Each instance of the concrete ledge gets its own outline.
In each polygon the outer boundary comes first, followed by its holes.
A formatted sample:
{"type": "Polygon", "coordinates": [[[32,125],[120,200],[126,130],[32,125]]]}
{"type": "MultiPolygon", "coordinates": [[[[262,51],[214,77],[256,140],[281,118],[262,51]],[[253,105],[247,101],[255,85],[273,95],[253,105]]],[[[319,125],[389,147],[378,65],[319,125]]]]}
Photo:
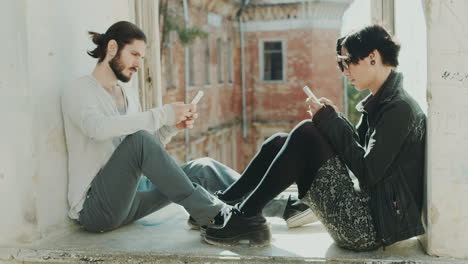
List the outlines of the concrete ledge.
{"type": "Polygon", "coordinates": [[[377,263],[381,264],[388,263],[409,263],[413,264],[420,263],[436,264],[445,263],[466,263],[466,261],[446,258],[442,259],[437,258],[431,259],[418,259],[418,257],[401,259],[397,257],[393,258],[380,259],[377,255],[376,258],[360,258],[357,256],[354,258],[331,258],[327,259],[319,258],[310,258],[266,256],[214,256],[179,254],[171,254],[140,252],[133,252],[129,253],[123,252],[104,252],[96,253],[73,251],[73,252],[49,250],[15,249],[2,249],[0,263],[32,263],[30,264],[42,263],[114,263],[118,264],[123,263],[131,264],[136,263],[175,264],[200,263],[206,264],[227,263],[260,264],[265,263],[283,263],[281,264],[298,263],[310,264],[319,263],[335,263],[364,264],[377,263]],[[3,258],[8,251],[11,250],[8,258],[3,258]]]}
{"type": "Polygon", "coordinates": [[[432,257],[425,254],[417,239],[412,239],[395,244],[385,250],[380,249],[375,251],[358,253],[342,249],[336,246],[321,224],[317,223],[289,230],[282,219],[270,218],[273,240],[270,247],[262,248],[250,248],[245,245],[221,248],[212,246],[202,242],[198,231],[189,230],[186,221],[188,216],[182,208],[174,204],[162,210],[130,225],[108,233],[95,234],[89,233],[76,229],[66,234],[59,234],[26,246],[22,248],[0,248],[0,263],[151,263],[163,263],[172,264],[201,263],[205,264],[218,263],[280,263],[284,264],[293,263],[445,263],[466,263],[468,260],[432,257]]]}

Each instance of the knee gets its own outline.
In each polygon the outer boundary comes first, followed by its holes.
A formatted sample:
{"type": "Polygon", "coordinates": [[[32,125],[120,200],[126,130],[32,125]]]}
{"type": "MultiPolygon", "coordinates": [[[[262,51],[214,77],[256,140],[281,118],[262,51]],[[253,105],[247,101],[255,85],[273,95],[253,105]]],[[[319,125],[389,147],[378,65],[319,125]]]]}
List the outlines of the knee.
{"type": "Polygon", "coordinates": [[[199,158],[193,161],[195,162],[195,163],[200,165],[201,166],[213,166],[211,165],[217,161],[212,158],[208,157],[202,157],[204,158],[199,158]]]}
{"type": "Polygon", "coordinates": [[[200,169],[204,167],[211,167],[214,161],[214,159],[207,157],[202,157],[204,158],[200,158],[193,160],[192,160],[182,165],[182,166],[184,169],[185,170],[193,170],[200,169]]]}
{"type": "Polygon", "coordinates": [[[318,131],[314,123],[310,120],[303,120],[291,131],[290,135],[291,139],[300,139],[305,137],[309,137],[313,135],[315,133],[314,132],[318,131]]]}
{"type": "Polygon", "coordinates": [[[152,135],[147,131],[143,130],[140,130],[134,133],[129,135],[128,137],[130,137],[145,140],[152,139],[155,137],[152,135]]]}
{"type": "Polygon", "coordinates": [[[263,150],[274,151],[278,151],[281,149],[285,142],[288,136],[288,134],[286,133],[276,133],[270,137],[262,144],[262,148],[263,150]]]}
{"type": "Polygon", "coordinates": [[[184,171],[189,177],[190,178],[197,176],[200,172],[208,170],[213,170],[213,165],[215,161],[214,159],[207,157],[203,157],[205,158],[200,158],[190,161],[186,163],[181,166],[184,171]]]}
{"type": "Polygon", "coordinates": [[[160,141],[159,142],[159,137],[156,137],[147,131],[143,130],[141,130],[127,136],[128,139],[135,142],[135,143],[139,143],[143,145],[152,144],[158,145],[162,147],[162,145],[160,141]]]}

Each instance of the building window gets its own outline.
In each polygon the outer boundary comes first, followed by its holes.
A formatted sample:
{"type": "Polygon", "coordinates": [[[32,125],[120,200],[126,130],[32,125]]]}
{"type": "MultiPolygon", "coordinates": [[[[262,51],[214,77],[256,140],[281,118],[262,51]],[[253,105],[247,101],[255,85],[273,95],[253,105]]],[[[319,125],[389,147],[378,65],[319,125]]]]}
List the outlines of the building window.
{"type": "Polygon", "coordinates": [[[232,84],[233,82],[233,48],[231,40],[228,40],[228,55],[227,53],[228,59],[228,83],[232,84]]]}
{"type": "Polygon", "coordinates": [[[224,83],[224,77],[223,79],[224,71],[223,73],[222,55],[222,43],[221,38],[218,38],[217,41],[217,75],[218,83],[220,84],[224,83]]]}
{"type": "Polygon", "coordinates": [[[188,80],[189,86],[193,86],[195,85],[195,81],[194,62],[194,58],[195,54],[194,49],[194,44],[191,44],[188,49],[189,67],[189,73],[188,80]]]}
{"type": "Polygon", "coordinates": [[[208,86],[211,84],[210,75],[210,50],[209,39],[207,39],[205,49],[205,85],[208,86]]]}
{"type": "Polygon", "coordinates": [[[264,41],[263,44],[263,81],[283,81],[283,43],[280,41],[264,41]]]}

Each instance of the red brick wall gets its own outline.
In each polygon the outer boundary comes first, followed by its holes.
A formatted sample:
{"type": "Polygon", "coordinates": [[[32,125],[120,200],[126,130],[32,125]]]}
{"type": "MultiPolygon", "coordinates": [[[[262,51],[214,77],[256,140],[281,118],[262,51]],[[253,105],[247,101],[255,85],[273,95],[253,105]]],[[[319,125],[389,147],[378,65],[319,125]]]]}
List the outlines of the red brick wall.
{"type": "Polygon", "coordinates": [[[336,68],[335,53],[335,43],[340,31],[329,29],[304,29],[299,30],[260,32],[252,32],[246,33],[246,72],[247,104],[249,124],[249,138],[243,145],[243,150],[238,159],[239,164],[245,165],[255,153],[259,144],[265,137],[274,132],[287,132],[303,119],[310,118],[306,111],[304,103],[306,97],[302,90],[303,85],[308,85],[318,97],[326,97],[334,101],[341,110],[343,106],[343,85],[340,71],[336,68]],[[260,50],[259,41],[264,40],[280,40],[285,38],[287,60],[286,67],[286,80],[282,82],[271,83],[262,81],[260,74],[260,50]],[[257,123],[254,127],[251,122],[257,123]]]}
{"type": "MultiPolygon", "coordinates": [[[[255,32],[245,33],[245,62],[248,128],[248,138],[243,140],[241,122],[242,115],[241,94],[241,73],[240,40],[236,22],[224,17],[221,28],[207,25],[207,11],[196,8],[189,8],[191,22],[209,33],[211,61],[210,66],[211,86],[205,86],[204,74],[205,40],[198,40],[193,44],[194,58],[195,85],[189,90],[189,102],[198,90],[203,90],[205,95],[198,105],[199,118],[194,129],[190,131],[191,153],[190,160],[199,157],[210,156],[233,167],[239,171],[243,170],[257,150],[258,144],[270,133],[278,131],[288,132],[295,124],[308,117],[304,103],[306,97],[302,90],[303,85],[308,85],[318,97],[329,97],[342,109],[343,87],[340,73],[336,67],[335,56],[335,42],[339,35],[339,30],[331,29],[297,29],[285,31],[255,32]],[[286,39],[287,52],[286,81],[278,83],[267,83],[260,80],[259,41],[263,39],[286,39]],[[216,41],[219,37],[223,39],[223,58],[224,84],[218,84],[216,41]],[[227,49],[227,38],[233,42],[234,79],[232,84],[228,84],[227,49]]],[[[184,101],[185,77],[185,68],[184,47],[176,37],[172,47],[173,54],[174,88],[166,90],[162,100],[166,103],[184,101]]],[[[169,150],[180,162],[185,160],[185,150],[183,132],[168,145],[169,150]]],[[[165,65],[163,61],[163,90],[166,86],[165,65]]],[[[177,6],[179,14],[182,14],[182,8],[177,6]]]]}
{"type": "MultiPolygon", "coordinates": [[[[233,156],[235,148],[232,144],[237,144],[238,128],[241,109],[240,107],[239,82],[240,77],[234,76],[234,83],[228,83],[228,76],[227,39],[233,41],[233,49],[234,57],[238,57],[238,34],[234,29],[235,23],[225,17],[220,28],[208,24],[207,19],[208,11],[189,7],[191,26],[197,26],[209,34],[207,39],[198,39],[192,44],[191,49],[194,62],[194,85],[189,88],[188,102],[192,99],[198,90],[204,91],[204,96],[197,106],[199,115],[194,129],[190,130],[190,144],[191,152],[188,159],[210,156],[230,166],[235,166],[236,161],[233,156]],[[223,52],[222,56],[224,83],[218,83],[217,66],[217,38],[222,39],[223,52]],[[210,85],[205,85],[205,44],[208,39],[210,45],[210,85]]],[[[185,48],[176,36],[171,47],[173,54],[172,66],[174,77],[174,89],[165,89],[167,83],[165,75],[167,68],[163,57],[162,69],[163,75],[162,86],[164,90],[163,102],[168,103],[179,101],[185,101],[185,83],[187,79],[185,75],[185,48]]],[[[170,152],[181,162],[185,162],[185,146],[184,133],[181,133],[167,146],[170,152]]],[[[173,5],[172,9],[182,17],[182,7],[173,5]]],[[[238,61],[233,63],[238,65],[238,61]]]]}
{"type": "Polygon", "coordinates": [[[247,34],[248,43],[246,51],[247,57],[247,82],[249,89],[249,100],[252,110],[252,119],[257,120],[295,120],[296,122],[308,117],[304,103],[306,97],[302,90],[303,85],[308,85],[318,97],[324,96],[334,101],[338,106],[342,107],[342,81],[340,73],[336,67],[335,56],[335,42],[339,35],[338,30],[307,29],[309,30],[292,30],[285,32],[259,32],[247,34]],[[270,83],[260,80],[259,49],[259,42],[263,39],[286,39],[287,55],[286,81],[277,83],[270,83]]]}

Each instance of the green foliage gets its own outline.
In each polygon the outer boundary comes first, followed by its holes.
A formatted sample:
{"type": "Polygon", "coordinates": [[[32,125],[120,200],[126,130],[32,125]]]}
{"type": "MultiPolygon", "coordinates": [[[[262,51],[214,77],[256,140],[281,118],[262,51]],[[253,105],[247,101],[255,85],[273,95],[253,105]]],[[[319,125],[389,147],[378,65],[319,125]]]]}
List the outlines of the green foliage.
{"type": "Polygon", "coordinates": [[[163,11],[161,15],[163,15],[164,20],[163,35],[166,36],[172,31],[177,30],[182,26],[178,25],[180,24],[180,17],[178,17],[172,14],[173,13],[166,8],[168,7],[166,7],[161,11],[163,11]]]}
{"type": "Polygon", "coordinates": [[[197,37],[202,38],[206,38],[208,35],[209,34],[197,27],[193,27],[189,28],[185,28],[177,31],[179,38],[184,45],[189,45],[193,43],[193,42],[197,37]]]}
{"type": "Polygon", "coordinates": [[[348,105],[348,120],[353,124],[356,126],[359,121],[361,114],[356,109],[356,105],[369,94],[368,90],[363,91],[359,91],[355,89],[353,84],[348,81],[346,91],[347,89],[348,105]]]}
{"type": "Polygon", "coordinates": [[[182,44],[184,45],[188,45],[192,44],[197,37],[202,38],[206,38],[209,34],[198,27],[184,27],[184,21],[182,17],[170,11],[169,9],[165,8],[163,11],[164,20],[163,35],[163,39],[167,39],[168,34],[172,31],[176,31],[182,44]]]}

